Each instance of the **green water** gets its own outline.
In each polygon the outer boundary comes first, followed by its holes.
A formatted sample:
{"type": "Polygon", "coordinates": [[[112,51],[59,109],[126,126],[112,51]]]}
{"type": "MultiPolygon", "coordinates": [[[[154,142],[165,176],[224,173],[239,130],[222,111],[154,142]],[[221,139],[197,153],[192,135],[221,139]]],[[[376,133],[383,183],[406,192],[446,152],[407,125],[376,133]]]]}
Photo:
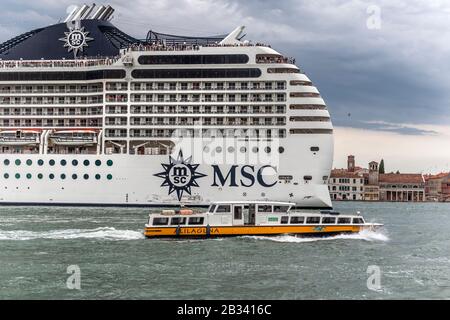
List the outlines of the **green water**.
{"type": "Polygon", "coordinates": [[[257,237],[228,238],[221,240],[197,240],[185,241],[144,239],[142,231],[150,209],[29,207],[0,207],[0,299],[275,299],[435,299],[450,298],[450,204],[439,204],[335,203],[336,210],[348,212],[361,211],[368,221],[384,223],[386,228],[377,233],[343,236],[327,239],[301,239],[289,236],[267,238],[257,237]],[[379,266],[381,273],[381,287],[378,291],[369,290],[366,283],[369,276],[366,269],[372,265],[379,266]],[[80,267],[80,290],[68,289],[66,281],[69,276],[67,269],[71,264],[80,267]]]}

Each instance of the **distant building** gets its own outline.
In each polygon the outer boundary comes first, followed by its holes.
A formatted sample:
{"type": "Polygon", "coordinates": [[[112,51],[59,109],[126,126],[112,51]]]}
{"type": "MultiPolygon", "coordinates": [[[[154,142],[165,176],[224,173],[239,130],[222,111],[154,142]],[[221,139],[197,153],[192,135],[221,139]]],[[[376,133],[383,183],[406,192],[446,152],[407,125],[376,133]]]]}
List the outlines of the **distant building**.
{"type": "Polygon", "coordinates": [[[425,192],[427,201],[431,201],[450,202],[450,173],[441,173],[436,175],[428,175],[424,177],[425,181],[425,192]]]}
{"type": "Polygon", "coordinates": [[[363,173],[359,168],[355,166],[355,156],[348,156],[347,169],[333,169],[330,176],[329,183],[329,188],[331,199],[337,201],[359,201],[363,200],[364,184],[364,180],[363,173]]]}
{"type": "MultiPolygon", "coordinates": [[[[426,200],[425,185],[425,180],[422,174],[393,174],[395,173],[383,174],[379,174],[379,165],[376,161],[369,162],[369,169],[360,168],[355,165],[355,156],[348,156],[347,169],[333,169],[329,181],[329,187],[331,199],[336,201],[343,200],[385,201],[394,202],[422,202],[426,200]]],[[[439,191],[442,195],[444,188],[447,193],[447,198],[450,202],[450,175],[446,179],[442,179],[439,191]]]]}

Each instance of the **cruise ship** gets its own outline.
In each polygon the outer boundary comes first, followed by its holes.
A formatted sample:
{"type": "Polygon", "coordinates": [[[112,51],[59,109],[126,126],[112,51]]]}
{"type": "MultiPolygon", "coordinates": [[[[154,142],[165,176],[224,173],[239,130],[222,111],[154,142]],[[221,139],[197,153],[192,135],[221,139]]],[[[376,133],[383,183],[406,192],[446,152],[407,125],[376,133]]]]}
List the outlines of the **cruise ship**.
{"type": "Polygon", "coordinates": [[[114,8],[104,5],[85,5],[73,8],[63,22],[29,31],[0,44],[0,205],[169,206],[205,206],[218,201],[279,201],[295,203],[298,208],[332,208],[327,185],[333,158],[333,128],[326,105],[319,92],[294,59],[283,56],[269,45],[244,39],[244,26],[238,27],[226,35],[203,37],[173,35],[149,31],[144,39],[134,38],[113,25],[114,8]]]}

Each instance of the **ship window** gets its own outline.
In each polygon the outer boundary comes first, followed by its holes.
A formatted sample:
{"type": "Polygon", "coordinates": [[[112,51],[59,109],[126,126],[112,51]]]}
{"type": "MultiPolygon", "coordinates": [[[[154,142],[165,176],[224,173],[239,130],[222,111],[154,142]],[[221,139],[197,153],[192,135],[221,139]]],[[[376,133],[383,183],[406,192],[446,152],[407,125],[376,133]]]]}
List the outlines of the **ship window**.
{"type": "Polygon", "coordinates": [[[305,217],[301,216],[293,216],[292,218],[291,216],[290,223],[293,224],[303,224],[305,219],[305,217]]]}
{"type": "Polygon", "coordinates": [[[42,179],[43,178],[43,174],[40,173],[37,175],[38,179],[42,179]]]}
{"type": "Polygon", "coordinates": [[[272,212],[272,206],[270,205],[258,205],[258,211],[259,213],[263,213],[272,212]]]}
{"type": "Polygon", "coordinates": [[[164,218],[160,217],[159,219],[158,217],[153,219],[153,225],[167,225],[169,221],[169,218],[164,218]]]}
{"type": "Polygon", "coordinates": [[[320,223],[320,217],[307,217],[306,222],[308,224],[316,224],[320,223]]]}
{"type": "Polygon", "coordinates": [[[61,176],[60,176],[62,180],[66,179],[66,175],[65,174],[61,174],[61,176]]]}
{"type": "Polygon", "coordinates": [[[191,225],[202,225],[204,222],[204,217],[192,217],[188,219],[190,220],[189,221],[188,224],[191,225]]]}
{"type": "Polygon", "coordinates": [[[31,159],[27,159],[26,162],[27,165],[30,166],[32,165],[32,160],[31,159]]]}
{"type": "Polygon", "coordinates": [[[108,180],[111,180],[112,179],[112,175],[110,174],[108,174],[107,177],[108,180]]]}
{"type": "Polygon", "coordinates": [[[334,217],[323,217],[322,220],[322,224],[335,224],[336,222],[336,218],[334,217]]]}
{"type": "Polygon", "coordinates": [[[73,180],[76,180],[77,178],[77,174],[73,174],[72,177],[73,180]]]}
{"type": "Polygon", "coordinates": [[[312,180],[312,176],[304,176],[303,178],[305,179],[303,180],[310,181],[312,180]]]}
{"type": "Polygon", "coordinates": [[[218,148],[217,146],[215,150],[216,152],[217,153],[221,153],[222,151],[222,149],[219,145],[218,148]]]}
{"type": "Polygon", "coordinates": [[[101,166],[101,160],[96,160],[95,163],[96,166],[101,166]]]}
{"type": "Polygon", "coordinates": [[[279,146],[278,151],[280,154],[285,152],[283,151],[285,150],[284,147],[280,147],[279,146]]]}
{"type": "Polygon", "coordinates": [[[309,149],[313,152],[317,152],[321,149],[318,147],[312,147],[309,149]]]}
{"type": "Polygon", "coordinates": [[[84,166],[89,166],[90,165],[90,161],[88,160],[84,160],[83,162],[84,166]]]}
{"type": "Polygon", "coordinates": [[[97,180],[100,180],[101,177],[100,174],[96,174],[95,177],[97,180]]]}
{"type": "Polygon", "coordinates": [[[338,224],[349,224],[351,223],[351,219],[349,218],[339,218],[338,220],[338,224]]]}
{"type": "Polygon", "coordinates": [[[216,205],[211,205],[208,210],[208,212],[213,213],[214,213],[214,212],[216,205]]]}
{"type": "Polygon", "coordinates": [[[280,223],[283,224],[288,224],[289,218],[288,216],[282,216],[281,219],[280,223]]]}
{"type": "Polygon", "coordinates": [[[54,174],[49,174],[49,178],[52,179],[54,179],[54,174]]]}
{"type": "Polygon", "coordinates": [[[15,162],[15,163],[18,167],[21,163],[21,160],[20,159],[16,159],[15,162]]]}
{"type": "Polygon", "coordinates": [[[217,208],[216,213],[230,213],[231,211],[231,206],[229,205],[219,205],[217,208]]]}
{"type": "Polygon", "coordinates": [[[112,160],[108,160],[107,162],[107,166],[112,166],[113,165],[113,161],[112,160]]]}
{"type": "Polygon", "coordinates": [[[63,167],[64,166],[67,164],[67,161],[63,159],[63,160],[60,161],[60,163],[63,167]]]}
{"type": "Polygon", "coordinates": [[[165,64],[246,64],[249,60],[249,56],[242,54],[228,54],[226,55],[144,55],[139,57],[138,60],[139,64],[146,65],[154,64],[158,65],[165,64]]]}
{"type": "Polygon", "coordinates": [[[289,206],[274,206],[274,212],[283,213],[287,212],[289,208],[289,206]]]}
{"type": "Polygon", "coordinates": [[[9,178],[9,174],[7,173],[5,173],[4,176],[5,179],[8,179],[9,178]]]}
{"type": "Polygon", "coordinates": [[[247,151],[246,147],[241,147],[240,150],[241,153],[245,153],[247,151]]]}
{"type": "Polygon", "coordinates": [[[73,166],[77,166],[78,164],[78,160],[74,159],[73,161],[72,159],[72,164],[73,166]]]}
{"type": "Polygon", "coordinates": [[[31,179],[32,177],[33,176],[29,173],[27,174],[26,175],[27,179],[31,179]]]}
{"type": "Polygon", "coordinates": [[[83,177],[86,181],[87,180],[89,179],[89,175],[88,174],[84,174],[83,177]]]}
{"type": "Polygon", "coordinates": [[[271,152],[271,148],[269,147],[265,147],[265,149],[264,149],[266,153],[270,153],[271,152]]]}
{"type": "Polygon", "coordinates": [[[353,218],[353,224],[364,224],[364,222],[362,218],[353,218]]]}
{"type": "Polygon", "coordinates": [[[256,68],[240,68],[238,69],[144,69],[136,70],[132,71],[132,77],[137,79],[142,78],[146,78],[150,79],[155,78],[224,78],[256,78],[261,76],[261,70],[256,68]]]}
{"type": "Polygon", "coordinates": [[[9,159],[5,159],[4,161],[4,165],[8,166],[10,164],[10,160],[9,159]]]}
{"type": "Polygon", "coordinates": [[[175,217],[171,219],[171,225],[185,225],[186,223],[186,217],[175,217]]]}
{"type": "Polygon", "coordinates": [[[253,147],[252,149],[253,153],[258,153],[259,149],[258,147],[253,147]]]}
{"type": "Polygon", "coordinates": [[[16,173],[15,176],[16,179],[20,179],[20,174],[18,173],[16,173]]]}
{"type": "Polygon", "coordinates": [[[50,166],[54,166],[55,164],[55,160],[51,159],[50,161],[49,159],[49,164],[50,166]]]}

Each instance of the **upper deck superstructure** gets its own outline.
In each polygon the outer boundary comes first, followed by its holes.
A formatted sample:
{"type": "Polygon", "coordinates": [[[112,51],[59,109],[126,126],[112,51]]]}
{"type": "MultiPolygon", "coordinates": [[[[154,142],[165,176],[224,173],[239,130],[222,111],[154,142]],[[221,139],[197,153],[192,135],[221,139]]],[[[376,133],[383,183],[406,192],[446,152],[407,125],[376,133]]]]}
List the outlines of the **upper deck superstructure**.
{"type": "Polygon", "coordinates": [[[332,163],[333,144],[332,125],[324,100],[310,80],[295,64],[294,59],[285,57],[267,45],[240,40],[243,28],[238,28],[225,37],[187,38],[152,33],[145,41],[138,40],[117,29],[106,19],[84,19],[73,21],[69,21],[0,44],[0,155],[3,165],[0,180],[3,185],[0,203],[123,204],[151,205],[188,203],[202,205],[212,200],[231,200],[241,196],[249,200],[265,200],[293,201],[305,207],[331,207],[326,183],[332,163]],[[196,152],[179,142],[181,138],[198,141],[196,152]],[[43,36],[52,44],[30,50],[43,36]]]}

